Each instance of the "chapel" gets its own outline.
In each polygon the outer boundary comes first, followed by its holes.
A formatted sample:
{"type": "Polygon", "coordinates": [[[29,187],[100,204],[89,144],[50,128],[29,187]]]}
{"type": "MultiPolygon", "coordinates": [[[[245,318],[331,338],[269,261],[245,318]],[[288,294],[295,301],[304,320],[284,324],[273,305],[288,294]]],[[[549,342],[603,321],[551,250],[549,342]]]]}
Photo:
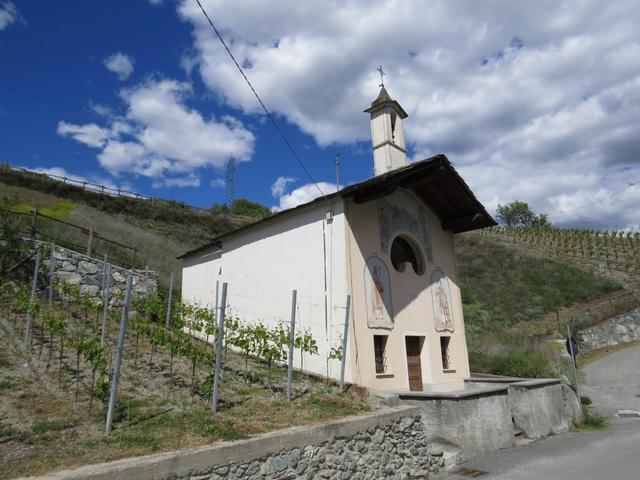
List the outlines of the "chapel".
{"type": "Polygon", "coordinates": [[[291,290],[297,290],[296,330],[309,332],[318,344],[318,354],[294,352],[294,368],[335,379],[340,376],[340,362],[330,354],[342,344],[346,317],[348,323],[345,381],[378,390],[447,392],[463,389],[469,370],[464,320],[453,239],[455,234],[495,225],[494,221],[446,157],[442,154],[412,163],[408,163],[403,124],[409,115],[382,85],[378,96],[365,111],[370,117],[372,143],[373,177],[220,236],[210,243],[183,254],[182,300],[211,306],[215,304],[216,285],[228,283],[227,312],[242,322],[262,322],[270,326],[290,320],[291,290]]]}

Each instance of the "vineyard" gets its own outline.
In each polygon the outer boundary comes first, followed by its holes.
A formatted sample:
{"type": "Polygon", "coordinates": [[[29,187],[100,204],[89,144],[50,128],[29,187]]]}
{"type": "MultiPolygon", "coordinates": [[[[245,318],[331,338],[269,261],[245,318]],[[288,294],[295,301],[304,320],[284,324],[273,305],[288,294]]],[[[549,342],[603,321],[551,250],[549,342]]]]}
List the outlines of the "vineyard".
{"type": "Polygon", "coordinates": [[[493,227],[480,231],[485,235],[510,245],[536,251],[547,256],[555,257],[578,265],[585,269],[599,273],[619,281],[629,288],[636,289],[640,284],[640,232],[607,231],[554,228],[493,227]]]}
{"type": "MultiPolygon", "coordinates": [[[[353,387],[342,394],[334,383],[294,372],[292,399],[288,401],[285,392],[287,371],[285,366],[291,341],[287,322],[270,328],[259,322],[244,325],[232,315],[224,316],[223,336],[218,337],[218,323],[212,308],[173,301],[161,294],[131,297],[122,353],[122,361],[112,434],[105,434],[105,424],[117,355],[116,341],[126,305],[126,294],[106,292],[101,302],[82,294],[76,286],[51,282],[52,273],[43,261],[32,284],[5,280],[1,286],[0,327],[0,390],[3,400],[0,411],[0,478],[45,472],[56,468],[236,438],[297,424],[302,424],[367,411],[369,407],[363,393],[353,387]],[[211,402],[214,366],[217,358],[222,365],[217,413],[213,413],[211,402]],[[220,340],[218,351],[212,346],[214,337],[220,340]],[[204,341],[198,339],[190,332],[199,332],[204,341]]],[[[303,329],[293,338],[294,354],[317,354],[316,340],[303,329]]]]}

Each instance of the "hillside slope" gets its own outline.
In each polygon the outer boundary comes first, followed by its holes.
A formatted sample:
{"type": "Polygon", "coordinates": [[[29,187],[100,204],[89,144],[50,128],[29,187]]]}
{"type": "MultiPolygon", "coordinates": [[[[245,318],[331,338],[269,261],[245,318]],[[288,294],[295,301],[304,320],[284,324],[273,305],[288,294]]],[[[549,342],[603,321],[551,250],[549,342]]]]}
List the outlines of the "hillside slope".
{"type": "Polygon", "coordinates": [[[595,323],[618,313],[631,310],[637,306],[637,301],[619,281],[584,270],[582,264],[575,261],[573,256],[545,255],[544,250],[532,249],[528,251],[486,234],[476,232],[456,236],[455,243],[471,366],[474,371],[517,376],[555,376],[569,373],[569,364],[563,359],[559,345],[551,340],[564,338],[567,323],[579,328],[595,323]]]}
{"type": "MultiPolygon", "coordinates": [[[[455,243],[472,366],[475,370],[509,374],[546,375],[557,374],[557,352],[548,351],[546,344],[550,338],[559,337],[567,322],[573,318],[580,324],[590,324],[635,306],[635,300],[624,294],[623,281],[616,275],[617,269],[608,279],[585,269],[594,264],[583,257],[607,251],[606,245],[612,245],[609,259],[624,259],[628,268],[636,264],[627,260],[635,251],[633,239],[606,240],[604,245],[601,237],[592,249],[581,247],[579,241],[549,243],[541,236],[489,231],[456,235],[455,243]],[[612,296],[623,299],[612,301],[602,301],[612,296]]],[[[89,228],[99,235],[137,248],[135,262],[138,267],[146,265],[160,272],[161,285],[166,285],[170,271],[180,274],[181,264],[175,257],[187,250],[207,242],[217,235],[253,221],[247,217],[215,214],[190,208],[178,203],[154,207],[147,202],[125,198],[116,198],[52,182],[4,176],[0,178],[0,196],[14,197],[18,203],[11,208],[28,212],[37,207],[41,213],[89,228]]],[[[87,242],[87,233],[45,220],[39,220],[39,231],[75,245],[80,251],[87,242]]],[[[94,256],[106,253],[122,263],[131,263],[130,254],[114,248],[106,242],[96,241],[94,256]]],[[[570,233],[555,229],[554,237],[559,240],[570,233]]],[[[25,216],[25,232],[29,230],[31,217],[25,216]]]]}
{"type": "MultiPolygon", "coordinates": [[[[142,269],[146,265],[160,273],[161,284],[165,284],[170,272],[180,273],[181,263],[176,257],[188,250],[209,241],[217,235],[246,224],[254,219],[229,215],[217,215],[202,211],[190,210],[177,204],[173,206],[158,205],[154,207],[142,200],[116,198],[91,192],[84,192],[76,187],[45,193],[49,189],[47,185],[29,186],[12,184],[3,176],[0,180],[0,197],[12,198],[10,210],[28,213],[37,208],[40,214],[37,220],[37,238],[57,243],[79,251],[85,251],[89,237],[89,231],[93,230],[93,257],[108,254],[113,263],[126,267],[135,266],[142,269]],[[82,227],[84,231],[46,218],[51,217],[82,227]],[[101,237],[136,249],[126,248],[100,239],[101,237]]],[[[30,234],[33,218],[29,214],[22,217],[24,235],[30,234]]]]}

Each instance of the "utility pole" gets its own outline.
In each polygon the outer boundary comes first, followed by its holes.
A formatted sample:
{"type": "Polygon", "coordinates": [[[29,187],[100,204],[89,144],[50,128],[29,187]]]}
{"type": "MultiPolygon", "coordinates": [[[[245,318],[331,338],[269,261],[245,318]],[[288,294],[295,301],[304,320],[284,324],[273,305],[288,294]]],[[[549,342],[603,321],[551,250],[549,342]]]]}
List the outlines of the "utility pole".
{"type": "Polygon", "coordinates": [[[225,181],[225,194],[227,205],[228,206],[230,213],[232,208],[234,200],[235,192],[235,171],[236,173],[235,158],[232,156],[230,156],[226,164],[225,181]]]}
{"type": "Polygon", "coordinates": [[[340,191],[339,171],[341,157],[340,153],[337,153],[335,157],[336,180],[336,191],[340,191]]]}

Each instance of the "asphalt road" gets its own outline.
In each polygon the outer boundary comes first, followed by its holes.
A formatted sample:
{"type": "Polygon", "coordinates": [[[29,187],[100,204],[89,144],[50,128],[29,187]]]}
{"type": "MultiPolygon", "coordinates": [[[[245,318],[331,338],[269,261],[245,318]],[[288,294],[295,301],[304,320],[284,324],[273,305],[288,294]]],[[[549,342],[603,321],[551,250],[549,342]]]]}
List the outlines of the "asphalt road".
{"type": "Polygon", "coordinates": [[[488,473],[475,477],[445,473],[438,479],[465,480],[471,478],[515,480],[636,480],[640,479],[640,418],[619,418],[613,415],[619,410],[640,410],[640,347],[631,347],[605,357],[589,365],[584,369],[585,381],[581,394],[589,395],[600,413],[610,418],[611,426],[607,429],[599,432],[569,433],[544,439],[525,446],[507,449],[476,458],[454,469],[463,467],[488,473]]]}

